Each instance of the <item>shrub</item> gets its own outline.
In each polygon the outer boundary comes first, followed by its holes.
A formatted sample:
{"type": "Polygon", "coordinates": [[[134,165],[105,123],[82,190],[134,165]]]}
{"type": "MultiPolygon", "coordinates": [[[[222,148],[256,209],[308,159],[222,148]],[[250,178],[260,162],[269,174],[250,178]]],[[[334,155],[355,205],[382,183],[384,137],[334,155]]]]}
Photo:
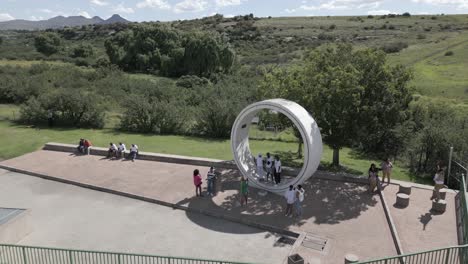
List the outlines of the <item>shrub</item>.
{"type": "Polygon", "coordinates": [[[396,53],[408,47],[408,44],[405,42],[394,42],[392,43],[388,43],[382,46],[382,50],[383,50],[387,53],[396,53]]]}
{"type": "Polygon", "coordinates": [[[426,35],[424,34],[418,34],[417,37],[417,39],[426,39],[426,35]]]}
{"type": "Polygon", "coordinates": [[[86,45],[81,44],[81,45],[78,46],[74,48],[71,54],[71,57],[74,58],[83,58],[90,57],[94,55],[94,50],[92,46],[88,44],[86,45]]]}
{"type": "Polygon", "coordinates": [[[373,19],[375,17],[372,15],[368,15],[367,18],[369,19],[373,19]]]}
{"type": "Polygon", "coordinates": [[[395,29],[395,26],[391,25],[389,25],[388,29],[393,30],[395,29]]]}
{"type": "Polygon", "coordinates": [[[71,90],[64,90],[51,93],[43,94],[37,98],[35,97],[30,98],[26,103],[21,106],[20,111],[20,123],[39,125],[44,124],[47,119],[47,115],[50,110],[53,113],[55,124],[59,126],[87,127],[94,128],[102,128],[104,125],[104,121],[105,115],[103,109],[99,104],[99,101],[94,94],[87,94],[71,90]]]}
{"type": "Polygon", "coordinates": [[[162,100],[155,97],[146,98],[146,97],[136,95],[130,97],[124,104],[124,112],[119,125],[120,129],[126,131],[147,133],[166,134],[177,134],[182,133],[183,125],[188,123],[186,121],[184,108],[182,104],[175,100],[162,100]]]}
{"type": "Polygon", "coordinates": [[[329,26],[329,29],[332,30],[336,29],[336,25],[334,24],[333,24],[329,26]]]}
{"type": "Polygon", "coordinates": [[[34,41],[34,44],[37,51],[42,53],[47,56],[49,56],[59,51],[61,43],[61,40],[58,34],[51,32],[45,32],[36,37],[34,41]]]}
{"type": "Polygon", "coordinates": [[[454,52],[452,51],[447,51],[447,53],[446,51],[444,55],[446,56],[450,56],[454,55],[454,52]]]}
{"type": "Polygon", "coordinates": [[[405,12],[401,15],[404,17],[409,17],[412,15],[408,12],[405,12]]]}

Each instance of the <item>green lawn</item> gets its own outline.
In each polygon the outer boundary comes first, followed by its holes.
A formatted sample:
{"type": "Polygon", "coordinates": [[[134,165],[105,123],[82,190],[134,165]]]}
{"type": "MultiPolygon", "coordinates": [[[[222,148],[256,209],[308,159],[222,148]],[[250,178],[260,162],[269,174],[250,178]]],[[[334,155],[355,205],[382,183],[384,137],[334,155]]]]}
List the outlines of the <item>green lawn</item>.
{"type": "MultiPolygon", "coordinates": [[[[18,125],[10,121],[18,116],[18,107],[11,105],[0,105],[0,144],[2,148],[0,159],[7,159],[19,156],[40,149],[46,142],[55,142],[76,144],[79,138],[89,138],[94,145],[105,147],[110,142],[123,142],[128,145],[134,143],[138,144],[143,151],[193,156],[227,160],[231,160],[232,156],[229,140],[221,140],[182,136],[168,136],[122,133],[110,128],[97,130],[91,129],[63,129],[35,128],[18,125]]],[[[294,142],[283,142],[272,140],[251,140],[251,149],[254,154],[270,152],[279,153],[288,161],[287,157],[292,157],[290,163],[296,164],[302,162],[295,159],[298,144],[294,142]]],[[[353,171],[364,174],[372,162],[379,164],[379,161],[361,157],[349,148],[345,148],[340,151],[341,164],[353,171]]],[[[421,182],[418,178],[412,177],[407,171],[397,165],[394,171],[394,178],[404,180],[421,182]]],[[[324,150],[322,158],[322,164],[327,165],[331,163],[332,157],[332,151],[328,146],[324,146],[324,150]]]]}

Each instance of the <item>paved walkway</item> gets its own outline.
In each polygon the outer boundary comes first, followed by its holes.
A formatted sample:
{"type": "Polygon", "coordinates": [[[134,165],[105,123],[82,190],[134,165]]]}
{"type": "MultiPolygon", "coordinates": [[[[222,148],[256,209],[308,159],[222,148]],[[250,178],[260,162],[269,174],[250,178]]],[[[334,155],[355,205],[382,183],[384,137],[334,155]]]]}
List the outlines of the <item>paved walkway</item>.
{"type": "MultiPolygon", "coordinates": [[[[192,177],[193,166],[146,161],[128,161],[104,159],[98,156],[76,156],[69,153],[46,151],[38,151],[13,159],[2,162],[2,164],[56,177],[161,200],[167,202],[186,206],[186,207],[269,225],[282,229],[309,233],[309,235],[328,239],[328,243],[323,252],[305,247],[299,248],[311,263],[342,263],[345,253],[354,253],[365,259],[397,255],[379,197],[369,195],[366,191],[366,186],[356,184],[312,179],[305,184],[306,198],[304,205],[304,219],[298,222],[283,215],[284,198],[273,194],[260,197],[255,189],[251,189],[251,197],[249,205],[244,208],[239,207],[238,198],[239,175],[237,171],[222,171],[217,183],[218,194],[214,197],[195,198],[192,177]]],[[[214,225],[187,212],[187,217],[197,225],[220,232],[239,233],[260,232],[254,229],[244,230],[225,229],[222,225],[214,225]]],[[[198,168],[204,176],[208,168],[198,168]]]]}
{"type": "Polygon", "coordinates": [[[190,219],[185,212],[154,204],[47,180],[17,173],[0,170],[0,207],[15,207],[31,209],[30,222],[32,226],[32,232],[21,240],[18,244],[52,247],[163,255],[260,263],[282,264],[292,246],[278,242],[279,235],[243,225],[199,214],[190,214],[190,219]],[[213,228],[208,229],[197,224],[197,222],[202,222],[213,228]],[[217,232],[212,229],[222,229],[226,232],[217,232]]]}
{"type": "Polygon", "coordinates": [[[399,185],[384,185],[384,192],[401,241],[404,253],[412,253],[439,248],[457,245],[458,243],[456,226],[455,195],[453,192],[447,192],[446,198],[447,204],[447,209],[445,213],[439,214],[431,211],[432,203],[430,199],[432,195],[432,190],[416,188],[412,188],[409,206],[405,208],[399,208],[395,206],[396,198],[396,193],[398,193],[399,185]]]}

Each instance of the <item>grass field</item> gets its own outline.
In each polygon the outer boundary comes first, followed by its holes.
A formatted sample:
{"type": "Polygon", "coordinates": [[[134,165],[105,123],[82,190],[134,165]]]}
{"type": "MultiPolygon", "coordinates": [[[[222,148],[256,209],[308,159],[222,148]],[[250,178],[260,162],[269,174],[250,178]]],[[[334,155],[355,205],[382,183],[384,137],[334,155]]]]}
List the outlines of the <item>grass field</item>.
{"type": "MultiPolygon", "coordinates": [[[[109,128],[99,130],[89,129],[63,129],[35,128],[18,125],[11,121],[18,116],[18,107],[11,105],[0,105],[0,144],[2,148],[0,159],[7,159],[19,156],[40,149],[46,142],[55,142],[76,144],[79,138],[89,138],[94,145],[104,147],[111,141],[116,143],[122,141],[128,145],[134,143],[138,144],[143,151],[212,158],[216,159],[231,160],[232,156],[229,140],[221,140],[182,136],[170,136],[139,134],[122,133],[109,128]]],[[[282,142],[270,140],[251,140],[251,148],[253,153],[263,153],[270,152],[292,157],[296,155],[297,143],[282,142]]],[[[341,164],[353,171],[364,174],[372,162],[380,165],[379,161],[362,157],[348,148],[343,148],[341,152],[341,164]]],[[[410,175],[407,170],[396,165],[394,172],[394,178],[409,181],[425,182],[424,180],[410,175]]],[[[332,157],[332,151],[328,146],[324,146],[324,150],[322,158],[322,164],[327,165],[331,163],[332,157]]],[[[300,162],[294,159],[294,163],[300,162]]]]}

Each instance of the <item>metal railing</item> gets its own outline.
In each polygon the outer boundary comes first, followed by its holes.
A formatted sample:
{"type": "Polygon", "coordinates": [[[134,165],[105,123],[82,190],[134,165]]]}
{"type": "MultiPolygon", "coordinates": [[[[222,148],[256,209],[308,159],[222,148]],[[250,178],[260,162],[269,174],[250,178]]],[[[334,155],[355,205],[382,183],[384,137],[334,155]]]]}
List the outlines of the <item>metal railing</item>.
{"type": "Polygon", "coordinates": [[[107,252],[79,250],[41,247],[16,245],[0,244],[0,264],[248,264],[246,263],[227,261],[199,259],[175,257],[161,256],[138,254],[107,252]]]}
{"type": "Polygon", "coordinates": [[[391,257],[374,260],[367,261],[356,263],[359,264],[466,264],[468,260],[468,245],[461,245],[463,246],[458,246],[439,249],[422,252],[391,257]]]}
{"type": "Polygon", "coordinates": [[[460,177],[460,191],[457,195],[457,206],[460,208],[457,208],[457,218],[458,230],[460,235],[460,239],[459,239],[462,244],[468,244],[468,204],[467,189],[465,179],[463,173],[460,177]]]}

